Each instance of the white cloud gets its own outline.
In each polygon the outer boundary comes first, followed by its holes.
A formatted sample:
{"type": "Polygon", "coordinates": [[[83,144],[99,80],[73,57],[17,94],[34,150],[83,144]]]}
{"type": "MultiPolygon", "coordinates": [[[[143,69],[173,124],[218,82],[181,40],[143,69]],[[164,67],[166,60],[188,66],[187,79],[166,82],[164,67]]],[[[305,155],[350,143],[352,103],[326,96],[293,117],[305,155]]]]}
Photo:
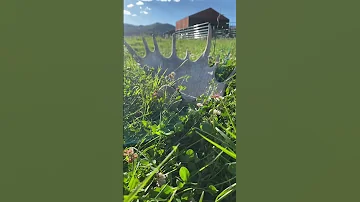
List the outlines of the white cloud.
{"type": "Polygon", "coordinates": [[[151,8],[147,7],[146,7],[145,10],[149,10],[150,12],[151,8]]]}
{"type": "Polygon", "coordinates": [[[151,2],[153,0],[143,0],[141,1],[147,2],[151,2]]]}
{"type": "Polygon", "coordinates": [[[141,5],[139,8],[142,9],[141,5]]]}
{"type": "Polygon", "coordinates": [[[134,14],[132,14],[133,17],[134,15],[134,17],[138,15],[134,14]]]}
{"type": "Polygon", "coordinates": [[[132,4],[127,5],[128,8],[131,8],[135,5],[132,4]]]}
{"type": "Polygon", "coordinates": [[[139,1],[135,3],[137,4],[135,5],[141,6],[139,5],[143,5],[145,4],[141,1],[139,1]]]}
{"type": "Polygon", "coordinates": [[[124,10],[124,15],[131,15],[131,12],[126,10],[124,10]]]}
{"type": "Polygon", "coordinates": [[[140,13],[142,13],[146,15],[147,14],[149,13],[146,11],[140,11],[140,13]]]}
{"type": "Polygon", "coordinates": [[[158,0],[156,1],[164,2],[168,2],[169,1],[170,2],[172,0],[158,0]]]}
{"type": "Polygon", "coordinates": [[[175,2],[180,2],[180,0],[172,0],[175,2]]]}

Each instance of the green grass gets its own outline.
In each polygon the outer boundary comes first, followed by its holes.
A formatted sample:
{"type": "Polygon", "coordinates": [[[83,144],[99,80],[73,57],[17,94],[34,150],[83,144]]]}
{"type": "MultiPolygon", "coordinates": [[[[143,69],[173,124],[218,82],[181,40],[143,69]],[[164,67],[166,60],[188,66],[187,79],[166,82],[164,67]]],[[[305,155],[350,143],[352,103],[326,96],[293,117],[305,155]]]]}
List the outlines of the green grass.
{"type": "MultiPolygon", "coordinates": [[[[156,96],[155,92],[165,85],[171,85],[171,81],[167,80],[163,75],[152,76],[145,73],[130,56],[125,48],[124,77],[124,143],[128,152],[124,154],[124,199],[128,201],[200,201],[236,201],[235,197],[236,137],[235,112],[236,100],[235,93],[236,89],[235,76],[229,80],[225,96],[221,99],[201,96],[195,104],[183,104],[178,95],[172,95],[156,96]]],[[[219,39],[212,42],[211,56],[209,64],[213,64],[216,55],[220,55],[220,66],[217,71],[217,78],[222,81],[236,67],[236,52],[235,39],[219,39]]],[[[206,44],[205,40],[187,40],[177,40],[177,53],[180,58],[185,57],[186,50],[191,51],[190,59],[195,61],[202,53],[206,44]]],[[[144,55],[145,50],[141,38],[135,37],[124,38],[140,55],[144,55]]],[[[171,55],[171,39],[157,38],[161,54],[167,57],[171,55]]],[[[151,37],[147,38],[150,50],[154,49],[151,37]]]]}
{"type": "MultiPolygon", "coordinates": [[[[206,45],[206,40],[192,39],[181,39],[177,41],[176,47],[177,53],[179,58],[184,58],[187,49],[191,53],[190,58],[192,61],[198,58],[204,50],[206,45]]],[[[229,52],[235,57],[236,53],[236,39],[225,39],[217,39],[215,44],[213,40],[212,46],[213,45],[211,54],[214,58],[214,54],[220,54],[223,52],[231,51],[229,52]],[[215,45],[215,53],[214,50],[214,43],[215,45]]],[[[125,39],[134,49],[136,51],[142,56],[145,54],[145,51],[141,37],[126,37],[125,39]]],[[[167,39],[158,37],[156,39],[160,48],[160,51],[164,57],[169,57],[171,53],[171,39],[167,39]]],[[[145,37],[146,40],[151,51],[154,47],[152,37],[145,37]]],[[[236,60],[236,58],[232,59],[236,60]]]]}

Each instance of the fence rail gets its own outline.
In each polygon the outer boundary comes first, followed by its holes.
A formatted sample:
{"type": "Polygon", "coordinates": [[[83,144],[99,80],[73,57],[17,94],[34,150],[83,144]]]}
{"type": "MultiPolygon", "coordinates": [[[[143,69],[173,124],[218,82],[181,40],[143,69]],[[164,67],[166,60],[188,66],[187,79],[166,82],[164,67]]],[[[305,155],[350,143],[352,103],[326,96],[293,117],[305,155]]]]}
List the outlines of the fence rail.
{"type": "MultiPolygon", "coordinates": [[[[186,39],[202,39],[207,37],[208,33],[208,22],[204,23],[203,23],[191,26],[183,29],[177,30],[174,32],[177,38],[186,39]]],[[[213,27],[213,35],[214,35],[218,38],[231,38],[236,37],[236,26],[234,26],[234,23],[230,23],[229,29],[216,29],[216,27],[213,27]]],[[[169,37],[171,35],[167,34],[166,33],[165,37],[169,37]]]]}

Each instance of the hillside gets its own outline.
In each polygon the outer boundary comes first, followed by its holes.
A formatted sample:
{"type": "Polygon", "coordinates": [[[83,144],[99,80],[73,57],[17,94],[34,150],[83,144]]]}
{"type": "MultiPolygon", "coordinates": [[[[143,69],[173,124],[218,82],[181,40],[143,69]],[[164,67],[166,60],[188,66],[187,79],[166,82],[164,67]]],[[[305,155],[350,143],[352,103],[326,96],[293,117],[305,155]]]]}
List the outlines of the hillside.
{"type": "Polygon", "coordinates": [[[138,25],[140,26],[128,24],[124,23],[124,36],[130,36],[145,35],[149,35],[153,34],[158,35],[171,30],[175,30],[175,26],[168,24],[157,23],[149,25],[138,25]]]}

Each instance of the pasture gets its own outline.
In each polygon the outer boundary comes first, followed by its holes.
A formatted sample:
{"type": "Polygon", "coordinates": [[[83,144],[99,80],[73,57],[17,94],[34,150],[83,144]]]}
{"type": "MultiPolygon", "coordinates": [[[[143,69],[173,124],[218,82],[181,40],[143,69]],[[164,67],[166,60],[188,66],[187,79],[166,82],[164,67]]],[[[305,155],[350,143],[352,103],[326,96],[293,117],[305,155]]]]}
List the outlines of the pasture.
{"type": "MultiPolygon", "coordinates": [[[[181,102],[181,96],[160,97],[156,94],[160,87],[170,83],[165,74],[153,76],[145,72],[131,57],[124,46],[124,144],[124,201],[228,201],[235,201],[236,175],[235,171],[236,163],[236,117],[235,75],[230,79],[224,96],[215,95],[208,97],[201,97],[193,104],[185,104],[181,102]]],[[[216,55],[220,56],[220,65],[216,73],[218,80],[224,80],[236,66],[236,39],[217,39],[212,42],[209,64],[214,65],[216,55]]],[[[179,39],[176,46],[177,54],[180,58],[184,58],[187,49],[190,53],[190,59],[195,60],[200,56],[205,48],[206,40],[179,39]]],[[[146,53],[140,37],[127,37],[126,40],[141,57],[146,53]]],[[[171,39],[157,38],[160,51],[167,58],[171,53],[171,39]]],[[[154,47],[152,38],[148,36],[147,41],[151,51],[154,47]]]]}

